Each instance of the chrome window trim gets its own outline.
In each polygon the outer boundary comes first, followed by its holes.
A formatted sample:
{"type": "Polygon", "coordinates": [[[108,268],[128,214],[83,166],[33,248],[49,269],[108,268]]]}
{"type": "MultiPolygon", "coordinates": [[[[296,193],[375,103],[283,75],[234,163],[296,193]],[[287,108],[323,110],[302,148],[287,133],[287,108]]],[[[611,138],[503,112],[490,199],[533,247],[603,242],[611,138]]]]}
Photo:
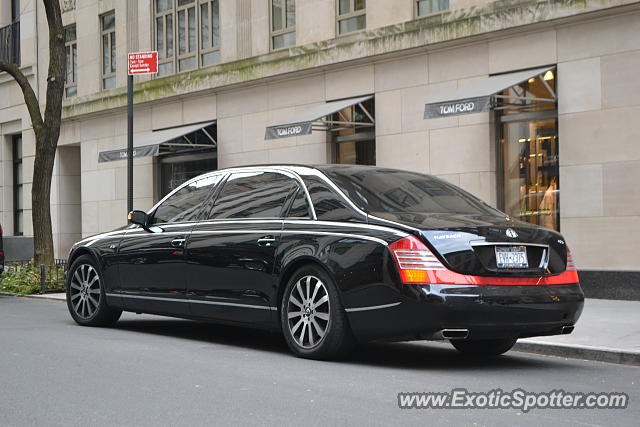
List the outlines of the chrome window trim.
{"type": "MultiPolygon", "coordinates": [[[[388,247],[388,244],[385,240],[371,236],[364,236],[355,234],[334,232],[320,231],[296,230],[281,230],[277,232],[281,234],[294,235],[298,234],[303,235],[314,235],[329,236],[344,237],[359,240],[369,240],[388,247]]],[[[274,230],[269,230],[261,229],[259,230],[195,230],[190,233],[193,234],[199,235],[214,234],[226,234],[239,232],[243,233],[258,234],[274,233],[274,230]]],[[[171,233],[174,234],[183,234],[181,233],[171,233]]],[[[187,247],[188,249],[188,242],[187,247]]]]}

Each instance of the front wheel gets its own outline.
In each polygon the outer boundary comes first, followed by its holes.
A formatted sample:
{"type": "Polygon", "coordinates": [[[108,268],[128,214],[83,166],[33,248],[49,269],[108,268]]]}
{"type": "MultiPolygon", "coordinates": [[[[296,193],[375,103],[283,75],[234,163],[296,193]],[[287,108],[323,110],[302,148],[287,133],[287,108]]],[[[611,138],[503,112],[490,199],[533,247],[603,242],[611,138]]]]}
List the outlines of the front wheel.
{"type": "Polygon", "coordinates": [[[292,351],[298,356],[306,358],[323,360],[337,358],[347,355],[352,349],[354,345],[354,340],[334,282],[325,271],[315,265],[309,265],[296,271],[289,281],[284,292],[280,308],[282,329],[287,343],[292,351]]]}
{"type": "Polygon", "coordinates": [[[68,272],[66,284],[66,298],[69,311],[73,319],[79,324],[85,326],[107,326],[117,322],[123,311],[107,306],[104,285],[104,279],[98,266],[92,257],[88,255],[84,255],[77,258],[72,264],[68,272]]]}
{"type": "Polygon", "coordinates": [[[517,340],[516,338],[507,338],[503,339],[477,340],[450,340],[451,344],[459,351],[464,354],[476,356],[481,356],[488,357],[500,355],[508,351],[513,347],[517,340]]]}

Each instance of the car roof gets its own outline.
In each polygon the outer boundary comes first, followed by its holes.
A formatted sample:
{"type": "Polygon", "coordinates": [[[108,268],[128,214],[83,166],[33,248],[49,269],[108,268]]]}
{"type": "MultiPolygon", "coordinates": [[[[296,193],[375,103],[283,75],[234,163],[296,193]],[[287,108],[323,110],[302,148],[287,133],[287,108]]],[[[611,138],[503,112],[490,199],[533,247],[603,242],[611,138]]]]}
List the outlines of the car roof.
{"type": "Polygon", "coordinates": [[[210,173],[229,171],[242,170],[240,169],[265,168],[276,169],[280,168],[285,169],[295,169],[304,168],[323,172],[328,171],[337,171],[349,169],[350,171],[359,170],[367,171],[376,170],[399,170],[397,169],[367,165],[341,164],[306,164],[284,163],[279,164],[257,164],[237,166],[233,166],[213,171],[210,173]]]}

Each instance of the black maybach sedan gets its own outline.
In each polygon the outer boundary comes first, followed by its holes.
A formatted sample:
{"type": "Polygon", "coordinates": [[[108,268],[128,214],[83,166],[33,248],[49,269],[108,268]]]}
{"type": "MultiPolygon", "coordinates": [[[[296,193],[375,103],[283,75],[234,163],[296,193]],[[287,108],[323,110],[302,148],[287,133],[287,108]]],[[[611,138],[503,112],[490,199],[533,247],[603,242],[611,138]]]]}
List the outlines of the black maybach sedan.
{"type": "Polygon", "coordinates": [[[134,211],[129,215],[131,226],[78,241],[70,252],[66,287],[69,311],[79,325],[102,326],[116,323],[123,310],[259,327],[282,332],[292,351],[298,356],[323,359],[345,355],[357,341],[445,339],[461,352],[477,355],[499,355],[509,350],[518,338],[570,333],[582,312],[584,297],[565,240],[559,233],[513,219],[453,185],[432,176],[380,167],[333,165],[314,166],[270,165],[220,170],[196,177],[173,191],[148,212],[134,211]]]}

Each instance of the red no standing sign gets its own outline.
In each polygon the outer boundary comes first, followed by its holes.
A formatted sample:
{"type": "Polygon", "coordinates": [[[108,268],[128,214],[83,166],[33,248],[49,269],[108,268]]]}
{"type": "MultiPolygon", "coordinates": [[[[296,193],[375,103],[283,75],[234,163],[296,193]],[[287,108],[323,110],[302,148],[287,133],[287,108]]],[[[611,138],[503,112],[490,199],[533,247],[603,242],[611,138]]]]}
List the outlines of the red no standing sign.
{"type": "Polygon", "coordinates": [[[128,74],[131,75],[158,73],[158,51],[152,51],[148,52],[128,53],[128,74]]]}

